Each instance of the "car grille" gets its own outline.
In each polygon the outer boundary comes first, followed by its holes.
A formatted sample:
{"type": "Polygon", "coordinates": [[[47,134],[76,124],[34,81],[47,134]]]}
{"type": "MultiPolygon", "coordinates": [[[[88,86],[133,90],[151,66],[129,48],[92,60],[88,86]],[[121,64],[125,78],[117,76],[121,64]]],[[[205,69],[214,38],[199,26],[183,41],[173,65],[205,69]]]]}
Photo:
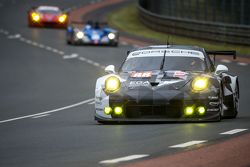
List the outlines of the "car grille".
{"type": "Polygon", "coordinates": [[[183,106],[181,102],[171,102],[170,104],[164,105],[131,105],[127,104],[125,107],[125,117],[130,118],[179,118],[182,116],[183,106]]]}

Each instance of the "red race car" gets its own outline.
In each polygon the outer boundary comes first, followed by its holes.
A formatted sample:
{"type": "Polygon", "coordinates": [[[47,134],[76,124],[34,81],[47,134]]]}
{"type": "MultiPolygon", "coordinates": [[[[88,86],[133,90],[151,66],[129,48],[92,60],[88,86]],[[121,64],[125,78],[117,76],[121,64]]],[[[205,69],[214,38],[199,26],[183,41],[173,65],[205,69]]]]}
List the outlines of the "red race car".
{"type": "Polygon", "coordinates": [[[28,25],[31,27],[56,27],[65,28],[67,27],[68,17],[67,13],[63,12],[59,7],[53,6],[37,6],[39,7],[34,7],[30,10],[28,12],[28,25]]]}

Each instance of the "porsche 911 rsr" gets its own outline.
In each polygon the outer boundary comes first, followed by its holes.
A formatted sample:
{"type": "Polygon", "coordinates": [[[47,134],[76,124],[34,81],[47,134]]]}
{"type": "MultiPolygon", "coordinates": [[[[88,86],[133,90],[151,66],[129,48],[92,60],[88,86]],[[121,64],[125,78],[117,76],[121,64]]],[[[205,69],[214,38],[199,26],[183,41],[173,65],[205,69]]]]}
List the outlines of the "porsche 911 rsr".
{"type": "Polygon", "coordinates": [[[52,27],[65,28],[67,27],[68,17],[67,13],[63,12],[59,7],[53,6],[41,6],[37,7],[34,7],[30,10],[28,12],[28,25],[32,27],[52,27]]]}
{"type": "Polygon", "coordinates": [[[234,51],[221,51],[207,52],[202,48],[190,46],[172,45],[161,45],[137,49],[129,52],[127,57],[117,73],[113,65],[107,66],[105,70],[108,74],[97,79],[95,91],[95,119],[99,122],[108,122],[113,121],[117,122],[128,121],[219,121],[225,117],[236,118],[239,108],[239,82],[238,77],[228,74],[228,68],[222,64],[215,67],[214,63],[210,58],[209,54],[231,54],[236,55],[234,51]]]}
{"type": "Polygon", "coordinates": [[[90,21],[87,24],[82,27],[81,25],[79,28],[79,23],[73,22],[73,24],[78,24],[78,26],[73,26],[75,25],[68,26],[67,31],[67,42],[68,44],[77,45],[83,44],[98,45],[104,45],[117,46],[119,41],[119,36],[118,31],[103,25],[107,25],[102,23],[96,22],[94,23],[90,21]]]}

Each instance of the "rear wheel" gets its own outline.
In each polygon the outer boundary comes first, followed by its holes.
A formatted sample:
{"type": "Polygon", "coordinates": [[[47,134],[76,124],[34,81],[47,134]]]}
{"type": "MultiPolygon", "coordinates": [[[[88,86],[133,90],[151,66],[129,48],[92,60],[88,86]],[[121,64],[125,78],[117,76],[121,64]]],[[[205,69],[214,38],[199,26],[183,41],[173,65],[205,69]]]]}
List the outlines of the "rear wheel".
{"type": "Polygon", "coordinates": [[[233,113],[232,118],[236,118],[238,114],[239,108],[239,88],[238,83],[235,89],[235,92],[233,97],[234,99],[233,100],[234,106],[232,110],[233,110],[232,113],[233,113]]]}
{"type": "Polygon", "coordinates": [[[217,118],[218,122],[219,121],[223,120],[221,119],[224,118],[224,111],[225,113],[224,106],[224,97],[223,86],[221,85],[219,96],[219,108],[220,112],[217,118]]]}
{"type": "Polygon", "coordinates": [[[238,114],[239,108],[239,88],[238,83],[235,88],[234,92],[230,97],[230,99],[227,105],[228,110],[227,108],[225,115],[223,115],[223,117],[228,118],[236,118],[238,114]]]}

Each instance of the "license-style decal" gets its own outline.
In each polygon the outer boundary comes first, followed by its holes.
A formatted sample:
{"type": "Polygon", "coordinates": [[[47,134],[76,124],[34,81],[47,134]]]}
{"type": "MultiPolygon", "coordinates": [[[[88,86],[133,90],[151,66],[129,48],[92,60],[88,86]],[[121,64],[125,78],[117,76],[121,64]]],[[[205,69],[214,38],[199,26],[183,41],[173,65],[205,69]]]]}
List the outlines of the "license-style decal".
{"type": "Polygon", "coordinates": [[[136,78],[150,78],[152,75],[152,71],[148,71],[150,72],[135,72],[131,74],[131,77],[136,78]]]}
{"type": "Polygon", "coordinates": [[[181,78],[185,78],[187,73],[182,71],[175,71],[173,77],[181,78]]]}
{"type": "Polygon", "coordinates": [[[149,81],[130,81],[129,86],[129,88],[133,88],[141,86],[149,86],[150,85],[149,81]]]}

